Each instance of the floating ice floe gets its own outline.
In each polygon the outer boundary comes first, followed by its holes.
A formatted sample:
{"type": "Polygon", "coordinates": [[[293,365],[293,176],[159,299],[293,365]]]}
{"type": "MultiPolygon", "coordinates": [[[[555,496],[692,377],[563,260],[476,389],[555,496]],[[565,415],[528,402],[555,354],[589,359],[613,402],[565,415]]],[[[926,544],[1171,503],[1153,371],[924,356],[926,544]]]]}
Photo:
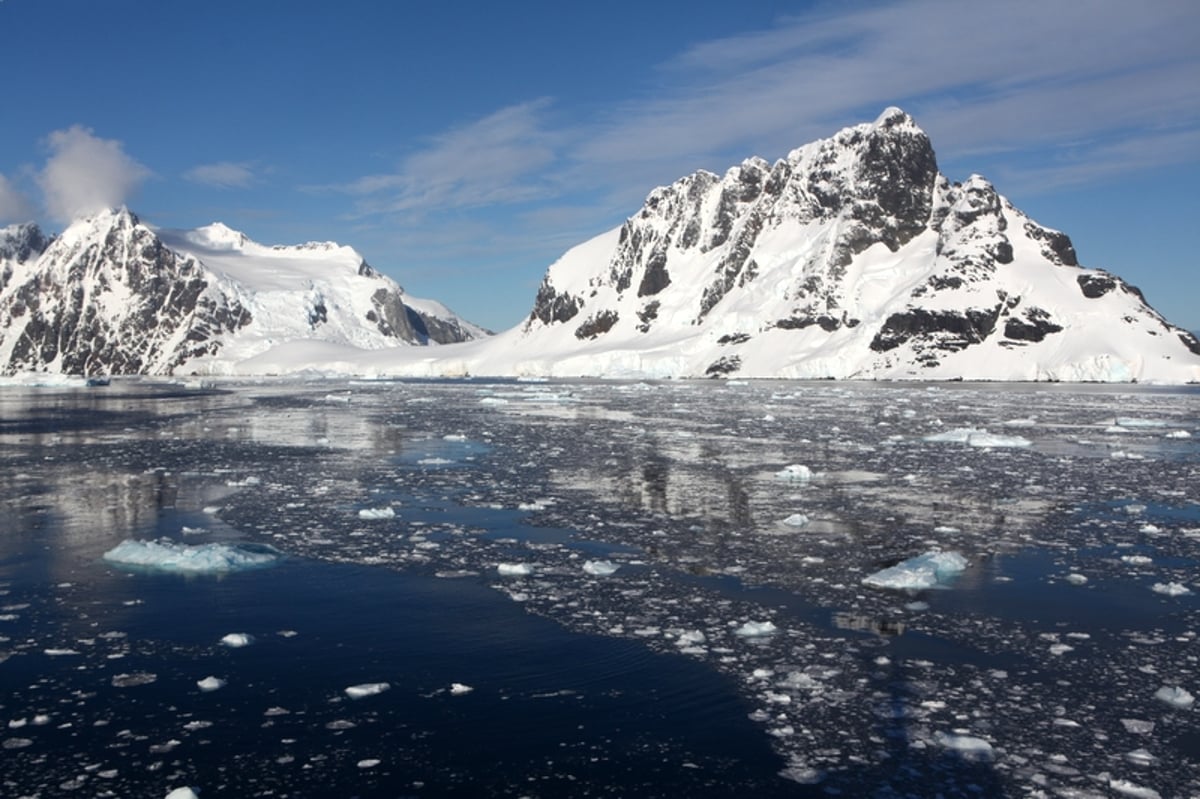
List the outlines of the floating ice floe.
{"type": "Polygon", "coordinates": [[[389,507],[383,507],[381,508],[366,508],[358,510],[358,517],[362,519],[371,520],[381,520],[394,518],[396,514],[393,508],[389,507]]]}
{"type": "Polygon", "coordinates": [[[352,699],[359,699],[380,694],[390,689],[390,683],[386,682],[375,682],[373,683],[366,683],[350,686],[344,689],[345,694],[352,699]]]}
{"type": "Polygon", "coordinates": [[[501,563],[497,565],[497,573],[502,576],[527,576],[532,574],[533,569],[529,564],[521,563],[501,563]]]}
{"type": "Polygon", "coordinates": [[[449,691],[450,694],[457,696],[464,695],[473,691],[474,687],[461,683],[456,682],[451,684],[449,691]]]}
{"type": "Polygon", "coordinates": [[[619,569],[619,565],[607,560],[589,560],[584,562],[583,567],[583,571],[588,574],[594,576],[609,576],[615,573],[619,569]]]}
{"type": "Polygon", "coordinates": [[[863,578],[863,583],[874,587],[901,590],[921,590],[945,586],[967,568],[968,562],[962,555],[956,552],[931,551],[907,560],[863,578]]]}
{"type": "Polygon", "coordinates": [[[272,565],[280,559],[280,552],[264,545],[214,543],[199,545],[188,545],[176,543],[166,539],[158,541],[143,541],[127,539],[102,555],[104,560],[115,564],[162,571],[191,574],[217,573],[256,568],[272,565]]]}
{"type": "Polygon", "coordinates": [[[1070,573],[1065,577],[1065,581],[1073,585],[1083,585],[1088,582],[1088,578],[1084,575],[1077,573],[1070,573]]]}
{"type": "Polygon", "coordinates": [[[1186,430],[1178,430],[1165,434],[1165,437],[1171,439],[1187,439],[1192,437],[1192,434],[1186,430]]]}
{"type": "Polygon", "coordinates": [[[1161,794],[1157,791],[1151,788],[1141,786],[1127,780],[1121,779],[1109,779],[1109,787],[1118,793],[1124,796],[1134,797],[1134,799],[1161,799],[1161,794]]]}
{"type": "Polygon", "coordinates": [[[1154,592],[1168,596],[1181,596],[1193,593],[1186,585],[1178,582],[1170,582],[1168,583],[1156,583],[1151,587],[1154,592]]]}
{"type": "Polygon", "coordinates": [[[1159,700],[1176,708],[1185,709],[1189,708],[1194,704],[1195,700],[1194,696],[1188,691],[1180,686],[1172,686],[1164,685],[1155,692],[1154,697],[1159,700]]]}
{"type": "Polygon", "coordinates": [[[760,622],[748,621],[743,624],[734,631],[734,634],[740,637],[749,638],[764,637],[772,635],[778,632],[778,628],[772,622],[768,621],[760,622]]]}
{"type": "Polygon", "coordinates": [[[134,687],[154,683],[157,679],[157,675],[149,672],[134,672],[114,675],[111,680],[112,686],[120,688],[134,687]]]}
{"type": "Polygon", "coordinates": [[[805,515],[800,513],[796,513],[790,515],[782,521],[783,524],[793,527],[801,527],[807,525],[811,519],[805,515]]]}
{"type": "Polygon", "coordinates": [[[976,447],[996,448],[1005,447],[1029,447],[1032,442],[1028,439],[1018,436],[995,434],[981,428],[955,428],[948,431],[924,436],[923,441],[933,443],[961,443],[976,447]]]}
{"type": "Polygon", "coordinates": [[[254,642],[254,637],[246,633],[231,633],[225,635],[220,639],[220,643],[231,648],[238,648],[247,646],[254,642]]]}
{"type": "Polygon", "coordinates": [[[226,685],[226,681],[214,676],[209,676],[196,682],[198,688],[204,692],[210,692],[218,690],[222,688],[226,685]]]}
{"type": "Polygon", "coordinates": [[[171,790],[166,794],[165,799],[199,799],[197,794],[191,787],[182,787],[171,790]]]}
{"type": "Polygon", "coordinates": [[[987,741],[979,737],[958,733],[944,733],[938,732],[935,736],[936,741],[941,747],[954,751],[961,759],[977,762],[990,762],[994,756],[993,746],[987,741]]]}
{"type": "Polygon", "coordinates": [[[778,479],[793,482],[809,482],[813,477],[813,473],[809,467],[801,464],[792,464],[775,473],[778,479]]]}

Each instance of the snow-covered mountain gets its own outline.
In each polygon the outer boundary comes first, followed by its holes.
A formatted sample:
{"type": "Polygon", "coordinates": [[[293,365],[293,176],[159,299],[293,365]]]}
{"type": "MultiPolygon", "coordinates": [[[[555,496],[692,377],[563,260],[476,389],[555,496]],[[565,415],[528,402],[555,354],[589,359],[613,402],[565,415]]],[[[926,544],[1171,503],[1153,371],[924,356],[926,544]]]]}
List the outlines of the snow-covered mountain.
{"type": "Polygon", "coordinates": [[[526,324],[484,346],[507,351],[510,368],[517,372],[560,374],[726,375],[811,378],[1157,381],[1200,381],[1200,344],[1193,335],[1164,321],[1133,286],[1102,270],[1080,268],[1069,237],[1031,221],[979,175],[958,185],[940,174],[929,138],[905,112],[890,107],[873,123],[861,124],[795,150],[774,164],[753,157],[720,176],[702,170],[651,192],[642,209],[624,224],[567,252],[546,274],[526,324]]]}
{"type": "Polygon", "coordinates": [[[489,334],[436,303],[408,297],[395,282],[372,269],[355,250],[329,243],[266,247],[218,223],[190,231],[154,230],[125,209],[104,212],[72,224],[57,238],[49,239],[34,224],[0,228],[0,372],[45,371],[87,375],[118,374],[222,373],[234,370],[236,364],[282,346],[300,357],[327,358],[329,350],[375,350],[398,345],[459,342],[489,334]]]}

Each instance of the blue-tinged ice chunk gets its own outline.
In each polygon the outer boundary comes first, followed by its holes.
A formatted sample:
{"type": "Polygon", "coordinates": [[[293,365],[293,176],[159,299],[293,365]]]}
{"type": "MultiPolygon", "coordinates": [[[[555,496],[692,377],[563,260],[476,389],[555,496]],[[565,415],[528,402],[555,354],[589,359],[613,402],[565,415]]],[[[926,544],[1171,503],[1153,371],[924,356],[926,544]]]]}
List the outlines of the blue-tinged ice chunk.
{"type": "Polygon", "coordinates": [[[114,564],[171,572],[190,574],[219,573],[256,568],[272,565],[280,559],[280,552],[269,547],[240,544],[213,543],[200,545],[184,545],[165,539],[158,541],[143,541],[127,539],[103,554],[103,559],[114,564]]]}
{"type": "Polygon", "coordinates": [[[961,554],[954,552],[931,551],[907,560],[863,578],[863,584],[881,588],[904,590],[921,590],[945,586],[967,568],[968,562],[961,554]]]}

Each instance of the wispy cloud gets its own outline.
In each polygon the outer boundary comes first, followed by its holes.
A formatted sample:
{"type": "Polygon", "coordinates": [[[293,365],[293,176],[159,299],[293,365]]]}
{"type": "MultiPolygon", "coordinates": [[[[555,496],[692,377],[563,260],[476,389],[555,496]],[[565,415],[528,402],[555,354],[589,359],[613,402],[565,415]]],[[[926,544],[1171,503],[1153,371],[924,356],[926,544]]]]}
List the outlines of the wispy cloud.
{"type": "Polygon", "coordinates": [[[1189,3],[1166,3],[1134,6],[1123,2],[1046,3],[1029,0],[988,4],[919,0],[870,6],[829,7],[822,13],[785,20],[772,30],[701,43],[662,65],[667,91],[615,108],[580,148],[581,162],[614,165],[710,158],[733,153],[775,155],[853,121],[868,119],[885,106],[898,104],[915,113],[939,147],[953,154],[978,149],[1059,145],[1081,136],[1096,137],[1131,127],[1200,122],[1200,16],[1189,3]]]}
{"type": "Polygon", "coordinates": [[[23,222],[32,219],[35,215],[32,204],[24,194],[10,182],[5,175],[0,174],[0,224],[6,224],[12,222],[23,222]]]}
{"type": "MultiPolygon", "coordinates": [[[[496,211],[498,222],[482,225],[472,247],[500,249],[508,232],[548,236],[562,227],[554,208],[586,208],[599,226],[632,212],[650,189],[700,168],[721,169],[752,154],[772,158],[848,124],[871,119],[887,105],[901,105],[927,130],[952,178],[980,170],[997,180],[1000,191],[1042,191],[1118,178],[1130,171],[1200,158],[1200,55],[1200,15],[1190,3],[1129,4],[1124,0],[1083,0],[1066,4],[1031,0],[984,4],[941,0],[904,0],[881,4],[827,4],[808,14],[780,19],[769,29],[702,42],[667,59],[630,99],[581,116],[547,98],[510,106],[430,138],[387,172],[363,177],[339,188],[356,196],[359,218],[387,215],[424,242],[438,235],[431,226],[463,227],[464,213],[496,211]]],[[[571,227],[585,234],[586,222],[571,227]]]]}
{"type": "Polygon", "coordinates": [[[250,162],[233,162],[226,161],[195,166],[184,173],[184,178],[189,181],[221,189],[248,188],[257,182],[258,178],[255,172],[255,165],[250,162]]]}
{"type": "Polygon", "coordinates": [[[549,105],[548,100],[537,100],[508,107],[434,137],[427,145],[405,157],[394,171],[366,176],[342,187],[344,191],[362,197],[358,206],[362,213],[433,211],[518,203],[548,195],[546,171],[556,159],[561,136],[548,130],[544,119],[549,105]]]}
{"type": "Polygon", "coordinates": [[[122,205],[152,172],[125,153],[121,141],[97,138],[90,129],[77,125],[50,134],[46,139],[51,154],[36,180],[43,193],[46,208],[54,218],[67,221],[107,208],[122,205]]]}

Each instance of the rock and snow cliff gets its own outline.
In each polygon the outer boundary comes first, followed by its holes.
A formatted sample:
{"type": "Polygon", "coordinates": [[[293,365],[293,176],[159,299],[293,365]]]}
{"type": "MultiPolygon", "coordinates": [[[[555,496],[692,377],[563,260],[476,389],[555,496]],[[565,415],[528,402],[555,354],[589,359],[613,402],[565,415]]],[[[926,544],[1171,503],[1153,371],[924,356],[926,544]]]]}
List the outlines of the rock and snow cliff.
{"type": "Polygon", "coordinates": [[[0,369],[100,373],[289,373],[307,369],[339,374],[445,376],[462,375],[657,377],[723,376],[809,378],[1200,382],[1200,341],[1150,309],[1138,290],[1108,272],[1080,267],[1068,236],[1031,221],[979,175],[954,184],[939,172],[931,141],[906,113],[892,107],[876,119],[799,148],[773,164],[755,157],[719,176],[704,170],[652,191],[641,210],[620,226],[572,249],[548,269],[526,322],[494,338],[433,302],[412,300],[350,248],[329,244],[266,248],[219,224],[191,231],[151,230],[126,211],[113,211],[73,225],[52,242],[31,225],[0,229],[0,369]],[[446,347],[396,346],[454,342],[446,347]]]}
{"type": "Polygon", "coordinates": [[[720,176],[701,171],[652,192],[641,210],[625,224],[569,251],[548,270],[526,324],[488,347],[507,346],[513,371],[560,374],[724,375],[815,378],[1156,381],[1200,381],[1200,344],[1193,335],[1166,322],[1133,287],[1107,272],[1080,267],[1068,236],[1032,222],[979,175],[954,184],[939,173],[930,140],[906,113],[892,107],[875,120],[798,149],[773,164],[751,158],[720,176]]]}
{"type": "Polygon", "coordinates": [[[289,247],[265,247],[218,223],[191,231],[153,230],[127,210],[113,210],[76,222],[55,239],[46,238],[34,224],[0,228],[0,372],[47,371],[82,375],[229,372],[240,362],[283,344],[323,352],[326,344],[370,351],[402,344],[450,343],[488,334],[435,303],[409,298],[395,282],[373,270],[353,249],[323,242],[289,247]]]}

